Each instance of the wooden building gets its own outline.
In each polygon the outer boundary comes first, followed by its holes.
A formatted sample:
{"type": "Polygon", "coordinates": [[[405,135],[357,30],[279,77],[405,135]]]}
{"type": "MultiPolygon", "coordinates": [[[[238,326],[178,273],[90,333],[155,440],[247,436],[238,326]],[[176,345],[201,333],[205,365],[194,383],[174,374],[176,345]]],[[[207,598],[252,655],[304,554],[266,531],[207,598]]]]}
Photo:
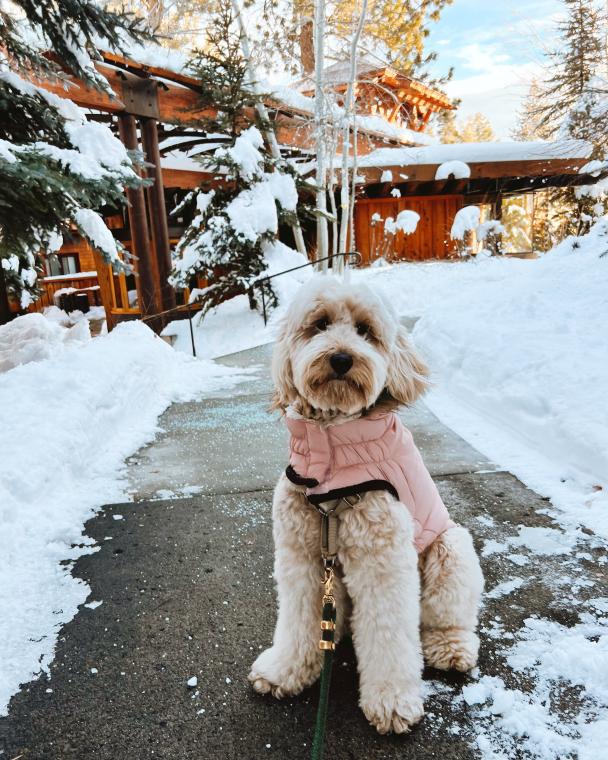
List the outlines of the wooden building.
{"type": "Polygon", "coordinates": [[[457,211],[465,205],[481,205],[490,207],[492,218],[501,219],[503,199],[557,187],[595,184],[602,175],[585,170],[592,148],[584,141],[563,140],[555,142],[540,142],[470,143],[396,149],[380,149],[361,158],[358,165],[359,184],[355,213],[356,243],[365,264],[377,257],[381,244],[380,219],[395,218],[400,211],[410,208],[421,216],[416,230],[411,236],[398,232],[393,243],[392,257],[413,260],[440,259],[452,256],[456,249],[449,233],[457,211]]]}
{"type": "MultiPolygon", "coordinates": [[[[386,65],[379,66],[377,62],[362,59],[357,62],[357,81],[354,88],[354,96],[357,108],[361,112],[380,116],[388,122],[418,132],[424,132],[433,113],[455,108],[445,94],[409,77],[386,65]]],[[[324,70],[324,81],[338,94],[338,103],[342,104],[346,92],[350,66],[349,62],[337,62],[324,70]]],[[[302,80],[295,85],[306,95],[313,96],[314,88],[308,80],[302,80]]]]}
{"type": "MultiPolygon", "coordinates": [[[[432,113],[452,106],[443,94],[385,67],[362,66],[356,93],[359,110],[364,110],[357,127],[358,178],[355,218],[356,244],[365,264],[377,257],[382,233],[378,221],[407,208],[418,212],[421,218],[415,233],[406,237],[399,233],[393,242],[393,257],[418,260],[450,256],[454,248],[448,234],[456,212],[467,203],[491,203],[499,211],[501,197],[559,185],[592,183],[598,179],[582,172],[589,150],[585,144],[508,144],[430,145],[431,140],[422,133],[432,113]],[[441,166],[456,159],[467,164],[468,177],[438,179],[441,166]]],[[[167,281],[171,248],[181,236],[188,219],[171,219],[167,213],[185,193],[209,177],[195,160],[197,155],[215,147],[218,141],[203,132],[196,120],[203,114],[198,107],[199,84],[188,75],[107,53],[97,65],[116,95],[112,98],[75,80],[67,91],[61,83],[42,83],[45,87],[87,109],[91,118],[108,123],[129,150],[142,149],[146,161],[145,176],[152,181],[148,187],[127,190],[127,207],[103,209],[103,214],[114,235],[133,256],[135,274],[117,274],[76,233],[47,265],[47,276],[42,279],[43,298],[31,308],[40,310],[54,302],[57,291],[71,288],[104,306],[109,329],[122,319],[148,318],[180,307],[167,281]]],[[[282,151],[309,166],[314,155],[313,102],[301,92],[283,87],[267,104],[282,151]]],[[[327,71],[339,96],[344,90],[343,71],[338,67],[327,71]]]]}
{"type": "MultiPolygon", "coordinates": [[[[142,149],[146,161],[145,176],[152,181],[149,187],[127,190],[128,205],[124,208],[106,208],[103,213],[115,236],[133,257],[135,274],[117,274],[76,233],[47,265],[47,277],[41,279],[44,297],[30,308],[39,310],[53,303],[57,291],[69,288],[88,293],[91,301],[100,294],[110,330],[118,321],[140,317],[147,318],[176,307],[176,295],[167,284],[171,248],[181,236],[187,220],[171,220],[167,212],[184,193],[210,178],[192,157],[217,145],[217,138],[210,139],[196,121],[203,115],[213,115],[211,111],[203,112],[198,107],[199,86],[197,80],[180,72],[145,64],[108,52],[96,66],[109,82],[115,97],[97,91],[70,77],[70,89],[59,82],[41,82],[46,88],[86,109],[92,118],[109,124],[129,150],[142,149]]],[[[266,102],[282,151],[309,162],[314,146],[312,110],[300,93],[283,88],[286,98],[270,99],[266,102]]],[[[358,153],[363,155],[381,147],[401,147],[415,144],[410,130],[399,131],[382,120],[374,120],[371,124],[359,123],[356,137],[358,153]]]]}

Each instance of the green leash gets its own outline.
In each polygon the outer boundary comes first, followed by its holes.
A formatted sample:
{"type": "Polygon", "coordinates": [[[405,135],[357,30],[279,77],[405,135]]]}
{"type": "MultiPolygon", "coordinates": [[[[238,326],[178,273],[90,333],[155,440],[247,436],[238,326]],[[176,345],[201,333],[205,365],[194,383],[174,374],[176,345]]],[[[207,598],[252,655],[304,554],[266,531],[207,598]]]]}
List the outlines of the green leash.
{"type": "Polygon", "coordinates": [[[333,579],[333,563],[326,566],[324,584],[323,606],[321,626],[322,636],[318,646],[324,651],[324,661],[320,681],[320,690],[312,749],[311,760],[322,760],[324,752],[330,686],[335,646],[335,633],[336,611],[335,600],[332,593],[333,579]]]}

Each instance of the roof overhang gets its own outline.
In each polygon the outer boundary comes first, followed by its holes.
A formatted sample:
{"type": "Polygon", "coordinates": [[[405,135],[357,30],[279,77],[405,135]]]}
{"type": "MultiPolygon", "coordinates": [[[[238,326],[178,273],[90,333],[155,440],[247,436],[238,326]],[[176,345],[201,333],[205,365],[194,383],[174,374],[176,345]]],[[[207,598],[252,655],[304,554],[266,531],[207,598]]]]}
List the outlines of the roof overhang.
{"type": "MultiPolygon", "coordinates": [[[[46,89],[83,107],[111,115],[131,114],[138,118],[156,118],[161,124],[183,127],[196,127],[202,118],[215,116],[217,110],[197,108],[201,86],[194,77],[162,67],[145,64],[119,54],[103,52],[101,61],[95,62],[96,69],[107,79],[114,96],[88,86],[67,72],[60,78],[38,82],[46,89]]],[[[288,147],[308,149],[314,145],[313,103],[309,109],[274,98],[268,98],[266,105],[272,111],[279,143],[288,147]]],[[[357,146],[361,156],[384,146],[401,147],[412,144],[412,133],[408,129],[401,133],[388,124],[383,132],[380,123],[368,124],[362,118],[357,125],[357,146]]]]}
{"type": "Polygon", "coordinates": [[[608,175],[608,164],[599,170],[589,165],[590,145],[579,140],[553,143],[499,143],[439,145],[428,148],[405,150],[379,150],[362,158],[357,170],[359,190],[369,197],[389,196],[396,187],[404,195],[435,195],[461,193],[472,200],[491,199],[499,195],[520,194],[553,187],[591,185],[608,175]],[[459,175],[458,170],[447,178],[436,179],[439,168],[448,161],[458,161],[461,169],[467,169],[468,176],[459,175]],[[470,159],[462,162],[459,156],[470,159]],[[483,156],[483,160],[469,160],[483,156]],[[392,157],[400,159],[391,163],[392,157]]]}

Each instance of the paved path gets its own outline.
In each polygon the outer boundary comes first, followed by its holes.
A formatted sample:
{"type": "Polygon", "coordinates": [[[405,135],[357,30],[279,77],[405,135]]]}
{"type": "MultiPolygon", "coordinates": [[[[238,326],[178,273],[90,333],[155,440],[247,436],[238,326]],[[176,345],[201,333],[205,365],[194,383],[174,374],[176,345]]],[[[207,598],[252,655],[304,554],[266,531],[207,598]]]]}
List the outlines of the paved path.
{"type": "MultiPolygon", "coordinates": [[[[80,558],[73,573],[91,585],[91,600],[104,600],[97,609],[84,608],[62,631],[50,678],[26,684],[11,702],[9,718],[0,719],[0,758],[36,760],[124,760],[206,758],[308,758],[318,687],[314,687],[295,699],[280,702],[253,694],[245,678],[255,654],[269,644],[276,614],[272,580],[271,489],[285,462],[285,432],[282,425],[266,413],[269,395],[268,346],[223,359],[227,365],[260,365],[258,376],[230,392],[202,402],[173,405],[161,419],[163,433],[129,462],[134,503],[109,505],[85,526],[99,544],[98,553],[80,558]],[[199,687],[189,690],[185,681],[196,674],[199,687]]],[[[542,512],[548,504],[509,474],[500,471],[436,419],[422,403],[404,414],[452,515],[472,530],[479,550],[517,534],[518,525],[556,527],[542,512]]],[[[339,647],[332,691],[327,757],[333,760],[391,758],[476,758],[480,753],[471,747],[479,727],[458,695],[469,677],[429,671],[425,674],[429,691],[426,720],[408,737],[377,737],[358,710],[355,661],[351,645],[347,641],[339,647]]],[[[531,555],[522,547],[483,558],[488,590],[516,574],[526,582],[510,595],[486,599],[482,620],[481,673],[502,676],[509,685],[515,680],[500,654],[500,641],[519,629],[531,613],[569,625],[576,623],[579,610],[563,583],[570,575],[593,585],[578,589],[578,600],[607,594],[603,568],[595,562],[605,550],[591,540],[584,556],[531,555]]]]}

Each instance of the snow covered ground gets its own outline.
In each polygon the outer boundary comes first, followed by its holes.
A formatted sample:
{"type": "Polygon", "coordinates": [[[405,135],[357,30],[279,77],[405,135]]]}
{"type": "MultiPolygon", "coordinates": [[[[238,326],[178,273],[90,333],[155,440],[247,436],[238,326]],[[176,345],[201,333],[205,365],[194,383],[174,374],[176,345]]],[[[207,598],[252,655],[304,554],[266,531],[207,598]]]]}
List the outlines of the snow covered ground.
{"type": "Polygon", "coordinates": [[[38,314],[29,314],[0,329],[0,407],[3,411],[0,444],[0,715],[5,712],[10,697],[23,683],[49,667],[60,626],[71,619],[90,594],[87,585],[71,576],[69,566],[59,564],[96,550],[91,540],[83,534],[83,524],[102,504],[128,500],[122,475],[124,460],[156,435],[158,417],[171,402],[189,399],[238,382],[247,371],[220,366],[208,361],[196,361],[173,350],[141,323],[123,323],[110,334],[90,341],[86,320],[68,330],[38,314]]]}
{"type": "Polygon", "coordinates": [[[454,263],[408,264],[368,270],[355,275],[382,289],[401,315],[420,317],[413,332],[414,340],[431,367],[435,387],[427,397],[428,406],[446,423],[494,461],[516,475],[541,495],[550,496],[563,526],[583,525],[608,538],[608,337],[605,326],[608,322],[608,220],[602,220],[583,238],[568,240],[538,260],[491,258],[454,263]]]}

